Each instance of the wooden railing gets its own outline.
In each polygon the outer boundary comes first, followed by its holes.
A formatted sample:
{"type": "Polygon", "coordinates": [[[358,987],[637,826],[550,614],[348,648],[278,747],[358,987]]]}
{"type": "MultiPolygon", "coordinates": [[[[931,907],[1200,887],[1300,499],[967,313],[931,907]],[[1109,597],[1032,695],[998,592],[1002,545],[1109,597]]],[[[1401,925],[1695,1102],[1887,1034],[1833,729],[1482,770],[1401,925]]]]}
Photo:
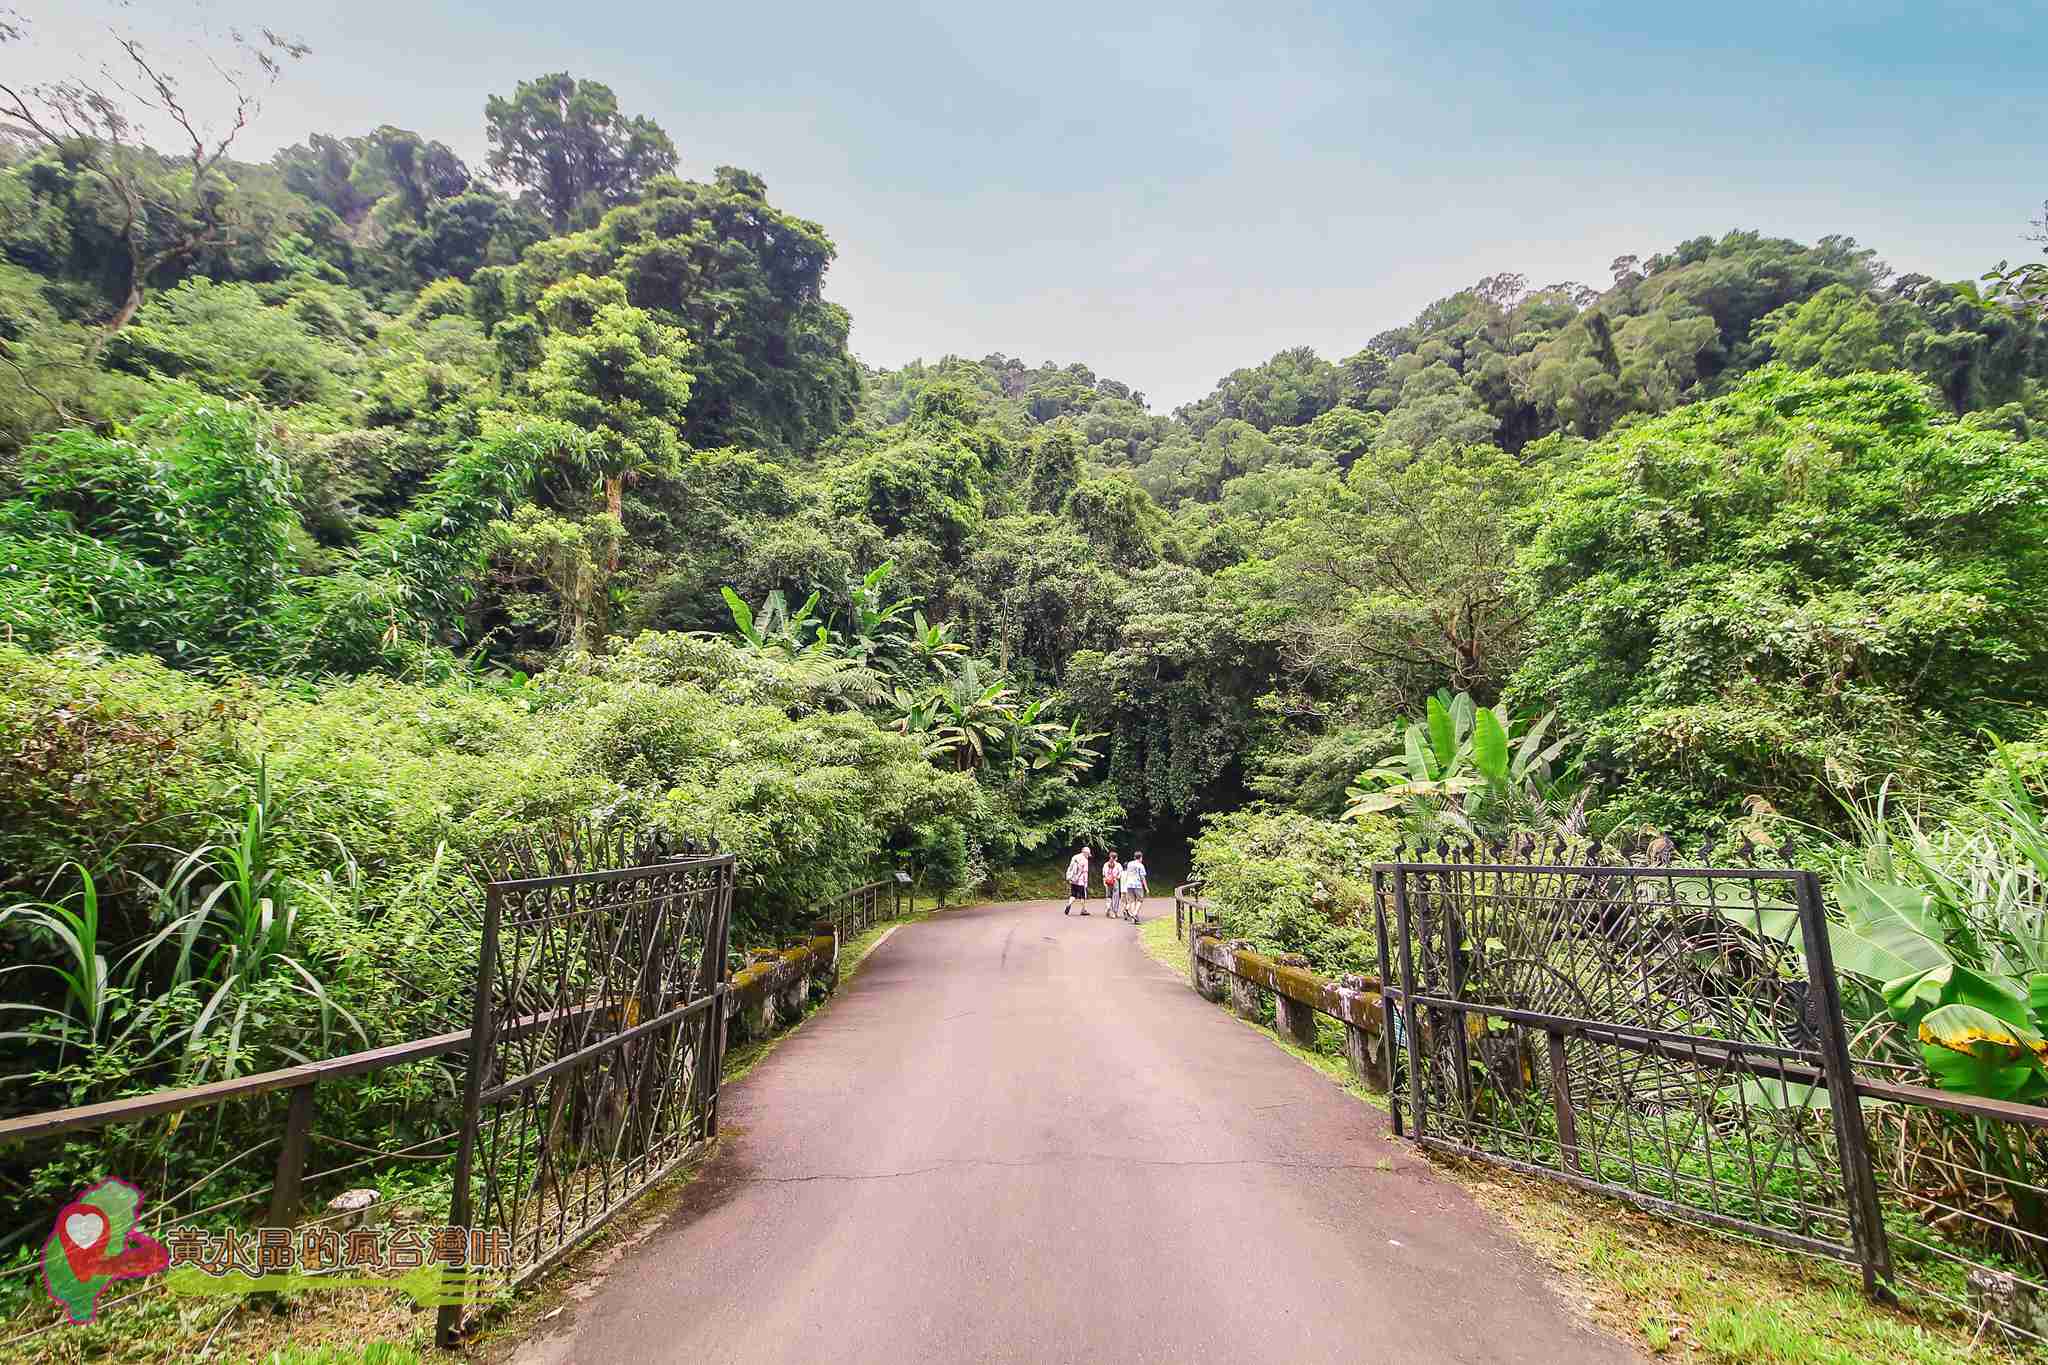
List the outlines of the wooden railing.
{"type": "MultiPolygon", "coordinates": [[[[1328,1017],[1343,1027],[1345,1057],[1354,1076],[1370,1088],[1384,1092],[1389,1084],[1386,1039],[1391,1030],[1387,1005],[1376,977],[1355,976],[1333,981],[1308,971],[1307,960],[1264,956],[1241,942],[1225,942],[1213,922],[1195,923],[1191,915],[1187,935],[1191,981],[1198,992],[1254,1022],[1264,1023],[1264,994],[1274,996],[1275,1030],[1294,1044],[1313,1046],[1317,1041],[1316,1015],[1328,1017]]],[[[1176,891],[1177,917],[1182,903],[1181,890],[1176,891]]]]}

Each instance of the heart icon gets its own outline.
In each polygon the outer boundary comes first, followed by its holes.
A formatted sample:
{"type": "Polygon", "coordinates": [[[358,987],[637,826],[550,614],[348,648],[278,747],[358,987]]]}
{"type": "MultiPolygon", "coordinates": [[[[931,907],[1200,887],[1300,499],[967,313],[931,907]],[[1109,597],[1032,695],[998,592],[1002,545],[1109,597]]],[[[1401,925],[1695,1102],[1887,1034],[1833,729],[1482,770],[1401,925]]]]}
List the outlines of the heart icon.
{"type": "Polygon", "coordinates": [[[74,1202],[61,1211],[57,1222],[56,1240],[75,1277],[83,1284],[107,1273],[107,1252],[111,1229],[105,1212],[85,1202],[74,1202]]]}
{"type": "Polygon", "coordinates": [[[71,1245],[82,1250],[96,1247],[107,1237],[108,1227],[104,1214],[89,1210],[67,1214],[62,1223],[65,1240],[71,1245]]]}

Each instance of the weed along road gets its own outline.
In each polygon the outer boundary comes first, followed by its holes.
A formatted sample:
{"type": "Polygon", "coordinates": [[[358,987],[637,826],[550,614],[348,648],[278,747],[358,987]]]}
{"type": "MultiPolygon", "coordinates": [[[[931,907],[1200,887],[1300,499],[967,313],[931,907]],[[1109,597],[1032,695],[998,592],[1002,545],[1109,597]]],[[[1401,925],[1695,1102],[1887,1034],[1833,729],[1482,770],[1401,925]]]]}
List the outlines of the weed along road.
{"type": "Polygon", "coordinates": [[[1390,1135],[1386,1118],[1207,1002],[1143,951],[1131,926],[1100,917],[1063,918],[1057,903],[958,910],[900,928],[840,995],[726,1094],[722,1147],[659,1229],[618,1255],[513,1355],[518,1362],[759,1361],[1280,1361],[1533,1362],[1638,1360],[1632,1350],[1576,1324],[1535,1263],[1494,1220],[1390,1135]]]}

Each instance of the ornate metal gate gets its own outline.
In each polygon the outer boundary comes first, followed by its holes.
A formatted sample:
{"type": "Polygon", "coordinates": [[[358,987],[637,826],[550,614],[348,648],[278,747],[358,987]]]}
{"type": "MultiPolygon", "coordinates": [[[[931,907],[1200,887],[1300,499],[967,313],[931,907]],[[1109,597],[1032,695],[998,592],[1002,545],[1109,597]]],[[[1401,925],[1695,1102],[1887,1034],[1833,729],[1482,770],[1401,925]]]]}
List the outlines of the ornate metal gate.
{"type": "MultiPolygon", "coordinates": [[[[574,830],[509,850],[488,880],[465,1110],[450,1221],[496,1239],[515,1285],[543,1271],[716,1133],[726,949],[736,866],[731,855],[671,853],[667,846],[574,830]]],[[[456,1319],[444,1309],[443,1335],[452,1332],[456,1319]]]]}
{"type": "Polygon", "coordinates": [[[1817,878],[1801,870],[1569,864],[1525,861],[1505,851],[1459,853],[1440,846],[1435,859],[1378,864],[1373,875],[1397,1114],[1420,1143],[1611,1194],[1658,1211],[1861,1265],[1868,1284],[1887,1269],[1863,1121],[1856,1099],[1817,878]]]}

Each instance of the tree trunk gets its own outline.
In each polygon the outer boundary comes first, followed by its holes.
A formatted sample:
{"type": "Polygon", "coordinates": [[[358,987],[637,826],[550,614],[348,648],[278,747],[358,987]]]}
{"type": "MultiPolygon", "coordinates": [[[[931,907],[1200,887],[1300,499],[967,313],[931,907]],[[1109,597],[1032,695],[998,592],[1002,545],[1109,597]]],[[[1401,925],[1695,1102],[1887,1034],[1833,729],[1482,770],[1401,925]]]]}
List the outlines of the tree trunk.
{"type": "Polygon", "coordinates": [[[128,294],[113,317],[100,328],[87,347],[83,356],[84,363],[88,366],[96,365],[100,351],[109,340],[133,320],[143,303],[143,293],[139,282],[131,282],[128,294]]]}
{"type": "Polygon", "coordinates": [[[611,542],[608,558],[608,569],[615,574],[620,565],[623,531],[623,496],[624,474],[612,474],[605,477],[605,492],[607,513],[620,525],[621,537],[611,542]]]}
{"type": "Polygon", "coordinates": [[[139,284],[131,284],[129,293],[114,316],[105,327],[106,334],[111,335],[121,330],[135,317],[143,302],[143,293],[139,284]]]}

